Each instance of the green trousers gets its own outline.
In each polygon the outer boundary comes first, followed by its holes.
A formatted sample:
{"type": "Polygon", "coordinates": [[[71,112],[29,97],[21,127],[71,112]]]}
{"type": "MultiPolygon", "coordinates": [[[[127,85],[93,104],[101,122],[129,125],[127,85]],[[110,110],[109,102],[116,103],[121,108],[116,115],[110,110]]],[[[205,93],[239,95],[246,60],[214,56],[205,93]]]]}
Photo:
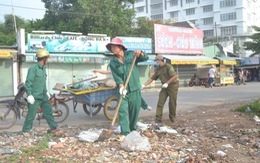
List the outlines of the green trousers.
{"type": "MultiPolygon", "coordinates": [[[[131,92],[126,94],[126,95],[123,99],[121,105],[119,109],[119,122],[121,129],[121,134],[124,135],[128,135],[131,131],[136,130],[137,127],[136,126],[138,119],[139,114],[141,105],[141,94],[140,90],[136,90],[138,91],[131,92]]],[[[118,101],[120,98],[120,94],[118,94],[118,101]]]]}
{"type": "Polygon", "coordinates": [[[142,107],[145,111],[148,107],[148,104],[146,102],[143,98],[142,96],[141,99],[141,109],[142,107]]]}
{"type": "Polygon", "coordinates": [[[38,113],[38,108],[41,107],[44,117],[46,120],[50,128],[51,129],[55,129],[57,127],[57,123],[53,121],[55,120],[54,119],[53,114],[52,107],[48,99],[44,100],[35,100],[34,104],[33,105],[28,103],[28,113],[25,120],[23,127],[22,132],[28,132],[32,129],[33,125],[33,122],[35,118],[37,111],[38,113]]]}
{"type": "Polygon", "coordinates": [[[173,84],[175,85],[170,85],[166,88],[162,88],[159,94],[159,98],[157,104],[156,115],[156,119],[158,120],[162,120],[163,108],[166,101],[169,96],[169,117],[170,119],[174,119],[176,118],[176,114],[177,96],[179,85],[177,84],[173,84]]]}

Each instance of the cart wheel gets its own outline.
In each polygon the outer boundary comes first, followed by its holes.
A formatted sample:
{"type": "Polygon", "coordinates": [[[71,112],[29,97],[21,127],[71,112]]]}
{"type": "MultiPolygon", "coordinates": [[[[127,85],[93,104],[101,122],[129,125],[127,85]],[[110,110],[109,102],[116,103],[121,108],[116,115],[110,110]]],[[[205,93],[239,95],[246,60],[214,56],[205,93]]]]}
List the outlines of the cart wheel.
{"type": "MultiPolygon", "coordinates": [[[[107,119],[109,120],[113,120],[113,119],[117,105],[117,97],[115,96],[111,96],[110,98],[106,100],[104,108],[104,113],[107,119]]],[[[116,120],[120,117],[118,116],[117,116],[116,120]]]]}
{"type": "Polygon", "coordinates": [[[102,104],[91,105],[91,108],[89,104],[83,104],[83,108],[84,112],[88,115],[90,115],[90,109],[92,109],[92,115],[94,115],[98,114],[101,109],[102,105],[102,104]]]}

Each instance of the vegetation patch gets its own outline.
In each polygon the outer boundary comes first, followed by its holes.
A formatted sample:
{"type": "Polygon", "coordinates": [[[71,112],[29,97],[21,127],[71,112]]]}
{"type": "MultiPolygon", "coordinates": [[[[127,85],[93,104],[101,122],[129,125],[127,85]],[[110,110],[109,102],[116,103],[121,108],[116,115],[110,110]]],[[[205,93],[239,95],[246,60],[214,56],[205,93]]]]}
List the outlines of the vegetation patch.
{"type": "Polygon", "coordinates": [[[242,112],[248,115],[254,117],[252,116],[258,115],[256,116],[260,117],[260,99],[258,99],[256,100],[246,104],[244,104],[236,108],[235,111],[242,112]]]}

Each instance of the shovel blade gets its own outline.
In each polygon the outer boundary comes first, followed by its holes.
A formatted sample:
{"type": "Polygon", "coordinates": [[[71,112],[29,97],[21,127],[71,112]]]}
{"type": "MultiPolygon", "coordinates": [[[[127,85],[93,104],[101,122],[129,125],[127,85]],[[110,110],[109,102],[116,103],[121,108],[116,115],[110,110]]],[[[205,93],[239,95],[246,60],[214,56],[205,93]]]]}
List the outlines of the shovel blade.
{"type": "Polygon", "coordinates": [[[110,138],[113,133],[113,130],[111,130],[103,129],[101,134],[100,134],[98,139],[96,140],[99,141],[103,141],[110,138]]]}

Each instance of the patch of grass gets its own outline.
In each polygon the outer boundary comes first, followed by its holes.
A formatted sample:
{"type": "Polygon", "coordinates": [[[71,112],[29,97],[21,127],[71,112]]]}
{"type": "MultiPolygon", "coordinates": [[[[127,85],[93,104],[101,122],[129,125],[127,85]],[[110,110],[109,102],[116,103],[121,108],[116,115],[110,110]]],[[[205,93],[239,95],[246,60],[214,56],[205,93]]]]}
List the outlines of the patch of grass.
{"type": "Polygon", "coordinates": [[[247,104],[245,104],[236,108],[235,111],[241,112],[246,114],[250,116],[258,115],[256,116],[260,117],[260,99],[258,99],[254,101],[247,104]],[[248,107],[249,109],[249,110],[247,109],[248,107]]]}
{"type": "Polygon", "coordinates": [[[17,162],[21,161],[21,159],[25,162],[31,161],[30,160],[30,158],[34,158],[36,162],[37,161],[42,162],[58,161],[57,159],[53,158],[42,158],[44,157],[40,155],[39,152],[44,150],[48,148],[48,142],[52,140],[53,136],[53,134],[48,134],[44,135],[37,145],[33,147],[26,149],[22,149],[21,151],[23,152],[20,154],[14,154],[10,157],[6,158],[5,160],[9,162],[17,162]]]}

